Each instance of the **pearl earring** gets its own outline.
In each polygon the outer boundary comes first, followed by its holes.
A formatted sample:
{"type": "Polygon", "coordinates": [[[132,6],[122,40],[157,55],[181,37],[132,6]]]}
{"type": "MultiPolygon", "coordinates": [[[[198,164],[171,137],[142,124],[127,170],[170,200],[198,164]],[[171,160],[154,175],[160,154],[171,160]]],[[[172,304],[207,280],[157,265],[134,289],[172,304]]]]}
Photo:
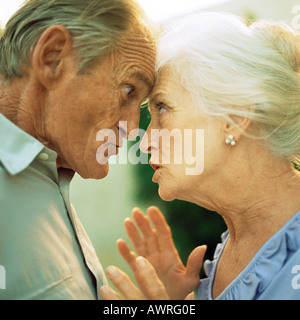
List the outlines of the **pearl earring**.
{"type": "Polygon", "coordinates": [[[237,142],[235,138],[234,139],[233,135],[229,135],[226,139],[225,142],[226,144],[231,146],[235,146],[237,142]]]}

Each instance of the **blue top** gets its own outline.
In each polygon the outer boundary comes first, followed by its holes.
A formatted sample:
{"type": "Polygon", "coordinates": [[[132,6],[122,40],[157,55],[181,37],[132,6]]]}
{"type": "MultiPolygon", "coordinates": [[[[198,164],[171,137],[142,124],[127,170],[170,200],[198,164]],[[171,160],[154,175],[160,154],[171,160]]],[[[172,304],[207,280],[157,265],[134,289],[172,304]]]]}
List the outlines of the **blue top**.
{"type": "MultiPolygon", "coordinates": [[[[217,298],[216,300],[300,300],[300,210],[296,215],[291,218],[283,227],[266,242],[243,271],[233,280],[217,298]]],[[[208,278],[201,280],[198,290],[198,299],[203,300],[212,300],[212,290],[216,269],[224,248],[229,238],[229,234],[227,230],[222,236],[222,243],[218,244],[214,256],[213,261],[206,261],[204,264],[204,269],[208,278]]]]}

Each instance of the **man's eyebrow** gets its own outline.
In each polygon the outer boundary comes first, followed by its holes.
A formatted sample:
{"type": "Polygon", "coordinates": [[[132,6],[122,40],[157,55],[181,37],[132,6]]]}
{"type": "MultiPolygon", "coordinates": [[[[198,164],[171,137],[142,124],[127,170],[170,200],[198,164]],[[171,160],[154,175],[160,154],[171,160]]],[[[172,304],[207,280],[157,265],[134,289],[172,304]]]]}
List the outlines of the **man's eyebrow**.
{"type": "Polygon", "coordinates": [[[136,71],[129,73],[128,77],[141,81],[145,84],[148,89],[149,94],[150,94],[154,86],[153,80],[152,82],[144,73],[143,73],[139,71],[136,71]]]}

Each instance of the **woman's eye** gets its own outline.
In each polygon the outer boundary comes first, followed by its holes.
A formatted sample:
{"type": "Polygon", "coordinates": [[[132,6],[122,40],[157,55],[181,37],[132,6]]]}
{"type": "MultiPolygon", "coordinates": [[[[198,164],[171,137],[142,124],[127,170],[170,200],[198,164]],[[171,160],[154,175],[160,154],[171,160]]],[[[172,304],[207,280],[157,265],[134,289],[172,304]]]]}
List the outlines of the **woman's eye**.
{"type": "Polygon", "coordinates": [[[166,107],[165,106],[161,104],[157,104],[156,107],[158,109],[158,113],[161,114],[167,111],[166,107]]]}
{"type": "Polygon", "coordinates": [[[124,90],[127,96],[128,96],[133,92],[134,88],[132,86],[128,86],[124,88],[124,90]]]}

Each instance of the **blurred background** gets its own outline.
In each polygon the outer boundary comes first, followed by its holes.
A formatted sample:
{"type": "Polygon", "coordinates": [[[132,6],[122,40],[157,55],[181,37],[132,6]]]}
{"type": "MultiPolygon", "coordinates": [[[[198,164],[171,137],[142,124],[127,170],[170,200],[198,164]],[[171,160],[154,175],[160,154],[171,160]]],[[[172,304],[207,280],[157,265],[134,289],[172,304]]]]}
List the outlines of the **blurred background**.
{"type": "MultiPolygon", "coordinates": [[[[130,271],[119,255],[116,246],[116,240],[120,238],[128,240],[123,225],[124,219],[131,215],[132,208],[137,206],[145,211],[148,206],[153,205],[160,207],[172,229],[174,240],[184,263],[192,249],[199,245],[208,244],[206,258],[211,259],[216,245],[220,240],[221,233],[226,230],[223,220],[218,214],[211,212],[192,204],[180,201],[164,202],[157,195],[158,186],[152,182],[153,169],[148,165],[133,165],[129,164],[111,164],[109,175],[104,179],[99,181],[82,179],[76,174],[71,186],[71,197],[74,206],[95,247],[96,251],[104,269],[112,264],[120,267],[131,275],[130,271]]],[[[250,23],[258,19],[265,19],[275,21],[284,21],[300,31],[300,5],[299,0],[180,0],[138,0],[150,18],[156,23],[162,26],[175,17],[198,11],[226,11],[245,17],[250,23]]],[[[0,28],[4,28],[5,24],[9,18],[18,8],[22,4],[23,0],[0,0],[0,28]]],[[[150,117],[145,107],[141,111],[141,120],[140,127],[145,129],[150,121],[150,117]]],[[[120,151],[119,157],[126,157],[126,149],[120,151]]],[[[132,143],[127,143],[129,148],[132,143]]]]}

